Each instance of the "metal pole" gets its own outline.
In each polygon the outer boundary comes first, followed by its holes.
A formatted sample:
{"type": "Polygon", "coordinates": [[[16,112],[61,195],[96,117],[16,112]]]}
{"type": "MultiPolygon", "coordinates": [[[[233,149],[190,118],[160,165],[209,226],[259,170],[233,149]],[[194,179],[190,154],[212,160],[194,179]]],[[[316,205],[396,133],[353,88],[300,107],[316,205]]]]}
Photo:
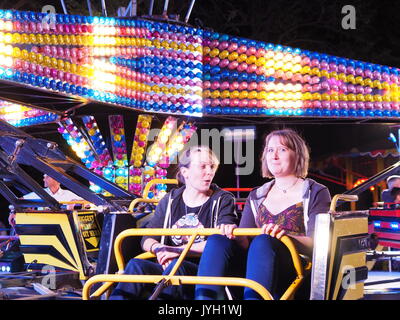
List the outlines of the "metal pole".
{"type": "Polygon", "coordinates": [[[187,23],[189,19],[193,8],[196,0],[191,0],[191,2],[187,13],[185,18],[184,22],[187,23]]]}
{"type": "Polygon", "coordinates": [[[101,0],[102,10],[102,12],[103,16],[107,17],[107,11],[106,7],[105,0],[101,0]]]}
{"type": "Polygon", "coordinates": [[[150,0],[149,15],[150,16],[153,14],[154,0],[150,0]]]}
{"type": "Polygon", "coordinates": [[[86,0],[87,2],[87,3],[89,14],[91,17],[92,15],[91,0],[86,0]]]}
{"type": "Polygon", "coordinates": [[[63,10],[64,14],[68,14],[67,11],[64,1],[65,0],[60,0],[63,10]]]}
{"type": "Polygon", "coordinates": [[[166,0],[164,5],[163,14],[163,15],[167,15],[168,8],[169,2],[169,0],[166,0]]]}
{"type": "Polygon", "coordinates": [[[235,161],[236,165],[235,171],[236,179],[237,197],[238,198],[240,198],[240,190],[239,192],[240,185],[240,181],[239,170],[240,172],[239,165],[239,159],[241,151],[241,142],[240,140],[237,144],[236,153],[236,157],[235,161]],[[240,148],[239,146],[240,144],[240,148]]]}
{"type": "Polygon", "coordinates": [[[131,3],[130,16],[137,16],[137,0],[131,0],[131,3]]]}

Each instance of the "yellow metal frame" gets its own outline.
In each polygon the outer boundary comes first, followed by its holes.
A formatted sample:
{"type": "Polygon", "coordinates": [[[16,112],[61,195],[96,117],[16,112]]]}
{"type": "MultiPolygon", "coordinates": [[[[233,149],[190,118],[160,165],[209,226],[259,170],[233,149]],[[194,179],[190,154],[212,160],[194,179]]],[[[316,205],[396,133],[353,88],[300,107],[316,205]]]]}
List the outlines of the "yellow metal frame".
{"type": "MultiPolygon", "coordinates": [[[[227,277],[209,277],[187,276],[175,276],[175,272],[179,267],[197,236],[209,236],[213,234],[220,234],[220,229],[154,229],[147,228],[143,229],[129,229],[120,233],[115,240],[114,249],[118,270],[117,274],[110,275],[104,274],[100,275],[96,275],[87,280],[82,291],[82,296],[85,301],[100,296],[110,289],[113,284],[117,282],[150,283],[157,283],[164,279],[169,285],[200,284],[248,287],[256,291],[264,300],[273,300],[273,297],[267,289],[255,281],[243,278],[227,277]],[[121,252],[122,242],[125,238],[133,236],[170,236],[172,235],[186,235],[191,237],[187,245],[179,257],[177,262],[174,267],[168,275],[124,275],[125,262],[121,252]],[[105,282],[94,293],[90,295],[90,290],[93,285],[100,282],[105,282]]],[[[285,300],[292,299],[295,293],[304,279],[306,274],[311,268],[311,262],[304,268],[299,254],[295,246],[290,237],[283,235],[280,240],[289,248],[296,272],[296,278],[287,289],[280,299],[285,300]]],[[[256,236],[262,233],[260,228],[238,228],[233,231],[234,236],[256,236]]],[[[145,252],[136,257],[143,259],[152,258],[156,256],[150,252],[145,252]]]]}
{"type": "Polygon", "coordinates": [[[143,191],[143,198],[148,198],[148,194],[151,187],[156,184],[178,184],[178,180],[176,179],[153,179],[147,183],[143,191]]]}
{"type": "Polygon", "coordinates": [[[358,201],[358,196],[356,195],[337,194],[336,194],[333,198],[331,202],[330,209],[330,213],[335,212],[337,203],[337,201],[341,200],[346,201],[353,202],[358,201]]]}
{"type": "Polygon", "coordinates": [[[130,204],[128,209],[128,213],[133,213],[133,210],[135,206],[139,203],[157,203],[161,200],[157,199],[149,199],[148,196],[149,191],[152,186],[156,184],[178,184],[178,180],[176,179],[154,179],[150,181],[149,181],[145,187],[141,198],[137,198],[133,200],[130,204]]]}
{"type": "Polygon", "coordinates": [[[157,199],[153,199],[139,198],[135,198],[130,204],[128,209],[128,213],[134,213],[134,207],[140,203],[157,203],[160,201],[157,199]]]}

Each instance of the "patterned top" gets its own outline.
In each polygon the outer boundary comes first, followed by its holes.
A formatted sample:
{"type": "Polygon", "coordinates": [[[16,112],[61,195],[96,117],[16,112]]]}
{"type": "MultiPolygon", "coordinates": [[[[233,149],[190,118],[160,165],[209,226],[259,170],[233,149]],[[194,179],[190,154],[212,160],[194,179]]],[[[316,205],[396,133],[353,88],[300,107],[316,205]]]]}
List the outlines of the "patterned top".
{"type": "Polygon", "coordinates": [[[301,236],[305,236],[305,230],[303,212],[303,203],[299,202],[287,208],[281,212],[277,214],[271,214],[267,208],[262,203],[257,212],[256,221],[257,227],[261,227],[262,225],[271,223],[280,225],[289,235],[301,236]]]}

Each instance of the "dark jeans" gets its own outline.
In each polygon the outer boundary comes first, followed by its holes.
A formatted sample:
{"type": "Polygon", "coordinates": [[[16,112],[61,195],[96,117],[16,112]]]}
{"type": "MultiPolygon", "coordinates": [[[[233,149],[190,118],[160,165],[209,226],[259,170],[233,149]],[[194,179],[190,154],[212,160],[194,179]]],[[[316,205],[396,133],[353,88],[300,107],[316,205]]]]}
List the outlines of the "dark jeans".
{"type": "MultiPolygon", "coordinates": [[[[269,290],[274,299],[278,299],[284,292],[294,279],[296,275],[290,252],[284,244],[275,238],[268,235],[259,235],[252,240],[247,253],[247,259],[244,250],[240,248],[236,242],[221,235],[213,235],[208,238],[206,246],[200,261],[198,275],[201,276],[228,276],[245,277],[259,283],[269,290]],[[247,261],[247,271],[246,268],[246,259],[247,261]]],[[[195,291],[195,299],[204,300],[222,299],[226,298],[224,291],[224,287],[212,285],[197,285],[195,291]]],[[[245,287],[243,298],[247,300],[262,299],[254,290],[245,287]]]]}
{"type": "MultiPolygon", "coordinates": [[[[236,241],[231,240],[224,236],[215,234],[208,237],[206,246],[200,260],[198,274],[198,276],[231,277],[244,277],[246,266],[246,252],[238,245],[236,241]]],[[[210,285],[196,285],[195,294],[195,300],[222,300],[227,298],[224,286],[210,285]]],[[[243,291],[241,287],[229,287],[230,292],[235,299],[243,299],[243,291]]]]}
{"type": "MultiPolygon", "coordinates": [[[[110,296],[109,300],[141,300],[149,298],[155,288],[155,284],[141,283],[128,283],[120,282],[110,296]]],[[[149,260],[135,259],[131,259],[125,269],[124,274],[147,275],[165,275],[169,274],[178,259],[173,260],[169,266],[164,271],[160,264],[149,260]]],[[[193,300],[194,296],[194,285],[185,285],[173,286],[171,285],[164,289],[158,298],[167,300],[184,299],[193,300]]],[[[189,261],[183,261],[175,275],[186,275],[195,276],[197,273],[197,265],[189,261]]]]}
{"type": "MultiPolygon", "coordinates": [[[[253,280],[259,283],[269,290],[269,291],[275,299],[279,299],[295,278],[296,274],[289,250],[282,242],[275,238],[264,234],[254,238],[250,245],[248,252],[246,278],[253,280]]],[[[245,288],[244,293],[244,299],[251,300],[262,299],[253,289],[245,288]]]]}

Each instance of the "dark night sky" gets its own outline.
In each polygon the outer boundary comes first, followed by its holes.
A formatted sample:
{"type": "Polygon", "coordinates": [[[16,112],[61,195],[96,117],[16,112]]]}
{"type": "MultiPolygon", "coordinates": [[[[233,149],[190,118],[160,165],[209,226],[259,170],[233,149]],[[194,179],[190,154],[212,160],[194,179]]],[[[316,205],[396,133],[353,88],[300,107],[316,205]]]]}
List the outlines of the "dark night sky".
{"type": "MultiPolygon", "coordinates": [[[[400,12],[400,1],[369,1],[365,0],[343,1],[319,0],[320,1],[278,0],[273,1],[265,0],[236,1],[222,0],[197,0],[190,21],[194,25],[210,28],[218,32],[273,43],[364,61],[396,67],[400,67],[400,24],[397,13],[400,12]],[[352,4],[356,10],[356,30],[345,30],[340,26],[343,16],[341,12],[342,6],[352,4]]],[[[336,154],[348,152],[353,148],[360,150],[368,150],[390,148],[394,146],[387,139],[389,132],[394,130],[390,124],[343,124],[331,122],[327,123],[295,124],[289,121],[277,124],[266,123],[257,125],[257,140],[255,144],[255,154],[256,164],[254,173],[250,176],[240,178],[242,187],[251,187],[262,183],[259,173],[258,158],[261,153],[262,143],[261,137],[270,130],[284,126],[296,128],[306,139],[311,148],[312,159],[321,159],[336,154]]],[[[39,11],[43,5],[52,4],[57,8],[57,12],[62,12],[59,1],[8,1],[0,1],[0,8],[39,11]]],[[[223,187],[235,186],[234,166],[226,166],[217,173],[216,182],[223,187]]],[[[197,122],[199,128],[206,128],[230,126],[234,124],[247,125],[247,123],[239,123],[226,119],[217,122],[213,119],[204,119],[197,122]]],[[[86,14],[85,1],[66,1],[70,13],[86,14]]],[[[189,1],[170,1],[170,12],[178,12],[184,17],[189,1]]],[[[136,113],[124,113],[128,143],[133,139],[129,135],[136,121],[136,113]]],[[[117,4],[126,5],[129,1],[107,1],[109,17],[114,15],[117,4]]],[[[149,1],[138,1],[139,5],[138,14],[146,14],[149,1]]],[[[59,136],[56,140],[69,156],[73,156],[59,136]]],[[[157,13],[161,12],[163,2],[155,0],[157,13]]],[[[43,128],[47,135],[54,127],[43,128]]],[[[100,1],[92,1],[99,11],[100,1]]],[[[2,214],[0,218],[3,222],[7,214],[2,214]]],[[[4,200],[0,201],[4,206],[4,200]]]]}

